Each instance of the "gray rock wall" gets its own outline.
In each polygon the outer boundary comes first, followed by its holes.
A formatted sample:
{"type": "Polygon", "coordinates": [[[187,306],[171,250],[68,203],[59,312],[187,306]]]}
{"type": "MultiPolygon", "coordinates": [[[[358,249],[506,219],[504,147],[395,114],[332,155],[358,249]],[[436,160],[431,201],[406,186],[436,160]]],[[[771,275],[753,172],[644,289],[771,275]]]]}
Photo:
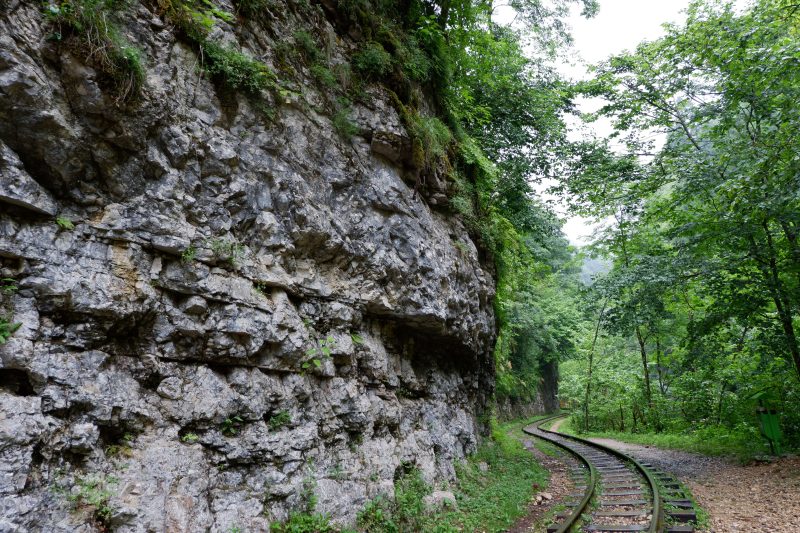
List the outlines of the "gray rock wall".
{"type": "MultiPolygon", "coordinates": [[[[485,403],[492,390],[493,280],[462,224],[442,209],[442,183],[418,192],[403,163],[407,136],[385,92],[371,86],[367,103],[356,104],[351,117],[362,132],[348,141],[337,135],[321,104],[323,96],[302,70],[298,74],[299,93],[274,104],[272,120],[243,95],[222,91],[198,72],[198,58],[152,6],[134,1],[123,31],[146,53],[147,79],[140,99],[121,105],[77,50],[47,39],[53,32],[36,1],[0,1],[0,275],[18,288],[3,292],[3,313],[22,326],[0,349],[0,531],[92,531],[109,526],[116,531],[263,531],[316,496],[318,510],[349,523],[370,497],[392,493],[394,475],[415,464],[432,483],[453,478],[453,464],[477,447],[485,403]]],[[[237,43],[269,65],[275,45],[301,26],[333,37],[333,62],[352,46],[336,34],[317,8],[307,17],[291,4],[272,13],[269,32],[251,20],[219,25],[220,39],[237,43]]]]}

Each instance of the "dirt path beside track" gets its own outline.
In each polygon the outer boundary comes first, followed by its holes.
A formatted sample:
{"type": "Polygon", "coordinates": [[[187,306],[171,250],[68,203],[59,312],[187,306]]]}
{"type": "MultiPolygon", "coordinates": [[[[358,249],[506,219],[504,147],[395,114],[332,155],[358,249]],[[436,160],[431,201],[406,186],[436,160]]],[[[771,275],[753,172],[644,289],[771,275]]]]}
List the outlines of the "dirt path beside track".
{"type": "Polygon", "coordinates": [[[721,458],[708,457],[687,452],[637,445],[606,439],[589,439],[627,453],[639,460],[648,462],[674,475],[689,488],[697,501],[710,516],[708,528],[703,531],[718,533],[800,533],[800,457],[783,457],[770,463],[757,463],[743,466],[721,458]]]}

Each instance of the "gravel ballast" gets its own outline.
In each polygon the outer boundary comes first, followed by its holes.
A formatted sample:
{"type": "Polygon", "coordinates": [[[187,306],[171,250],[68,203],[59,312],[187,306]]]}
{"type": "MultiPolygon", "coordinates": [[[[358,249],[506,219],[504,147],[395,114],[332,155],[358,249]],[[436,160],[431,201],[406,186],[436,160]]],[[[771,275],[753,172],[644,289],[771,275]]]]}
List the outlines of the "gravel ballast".
{"type": "Polygon", "coordinates": [[[688,452],[663,449],[626,443],[609,439],[589,439],[595,442],[609,446],[629,454],[639,460],[648,462],[661,469],[672,474],[688,487],[701,507],[710,515],[709,526],[705,531],[715,533],[733,532],[738,533],[764,532],[777,533],[800,533],[800,460],[797,456],[780,458],[768,463],[760,462],[748,465],[739,465],[722,458],[708,457],[688,452]]]}

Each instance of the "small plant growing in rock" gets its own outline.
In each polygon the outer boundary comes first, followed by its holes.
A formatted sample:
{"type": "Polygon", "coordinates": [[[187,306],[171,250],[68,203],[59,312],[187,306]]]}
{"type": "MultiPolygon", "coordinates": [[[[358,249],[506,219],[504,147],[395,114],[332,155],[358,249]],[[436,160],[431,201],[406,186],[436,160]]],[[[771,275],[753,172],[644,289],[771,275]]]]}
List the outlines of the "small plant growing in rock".
{"type": "Polygon", "coordinates": [[[5,344],[10,337],[21,327],[22,323],[16,323],[10,322],[9,318],[0,315],[0,344],[5,344]]]}
{"type": "Polygon", "coordinates": [[[246,17],[254,17],[264,12],[268,12],[274,8],[274,2],[271,0],[236,0],[235,3],[237,7],[237,13],[238,13],[246,17]]]}
{"type": "Polygon", "coordinates": [[[261,295],[266,296],[270,295],[270,285],[265,282],[257,281],[253,283],[254,291],[261,295]]]}
{"type": "Polygon", "coordinates": [[[221,425],[220,430],[224,435],[229,436],[233,436],[237,435],[244,421],[240,416],[237,415],[232,417],[227,418],[223,421],[221,425]]]}
{"type": "Polygon", "coordinates": [[[365,342],[362,336],[359,335],[355,333],[351,333],[350,336],[353,343],[357,345],[363,345],[365,342]]]}
{"type": "Polygon", "coordinates": [[[238,51],[207,40],[202,44],[205,62],[204,67],[211,77],[217,79],[232,90],[240,90],[252,96],[259,97],[263,91],[273,88],[276,84],[277,78],[268,66],[238,51]]]}
{"type": "Polygon", "coordinates": [[[332,117],[332,123],[334,128],[339,135],[345,139],[349,140],[353,136],[359,133],[359,128],[349,119],[351,110],[349,101],[345,99],[339,99],[337,107],[337,110],[332,117]]]}
{"type": "Polygon", "coordinates": [[[344,472],[343,468],[341,464],[337,464],[329,471],[328,476],[331,479],[336,480],[340,480],[344,478],[344,472]]]}
{"type": "Polygon", "coordinates": [[[323,55],[316,43],[315,40],[311,34],[304,30],[299,30],[294,32],[293,36],[298,48],[306,60],[311,63],[316,63],[322,61],[323,55]]]}
{"type": "Polygon", "coordinates": [[[197,248],[191,244],[181,253],[181,261],[184,263],[189,263],[195,260],[197,252],[197,248]]]}
{"type": "Polygon", "coordinates": [[[185,434],[181,437],[181,441],[185,443],[192,444],[198,441],[200,437],[196,434],[191,432],[185,434]]]}
{"type": "Polygon", "coordinates": [[[73,230],[75,226],[73,222],[69,218],[62,216],[58,216],[55,220],[57,225],[64,230],[73,230]]]}
{"type": "Polygon", "coordinates": [[[109,503],[109,501],[113,494],[110,488],[118,483],[118,479],[112,476],[86,475],[88,476],[78,477],[76,481],[77,490],[74,490],[69,494],[68,499],[72,504],[74,510],[87,509],[91,511],[92,515],[97,522],[107,527],[113,514],[114,510],[109,503]]]}
{"type": "Polygon", "coordinates": [[[130,433],[125,433],[118,443],[109,445],[105,449],[106,456],[111,458],[120,457],[132,457],[133,451],[131,447],[131,443],[134,437],[130,433]]]}
{"type": "Polygon", "coordinates": [[[351,453],[355,454],[358,450],[358,447],[363,444],[363,433],[350,433],[350,442],[348,443],[348,447],[351,453]]]}
{"type": "Polygon", "coordinates": [[[467,244],[461,240],[454,241],[454,245],[458,251],[464,255],[468,255],[469,253],[469,248],[467,244]]]}
{"type": "Polygon", "coordinates": [[[11,294],[15,293],[18,289],[17,283],[15,278],[0,278],[0,291],[4,294],[11,294]]]}
{"type": "Polygon", "coordinates": [[[335,346],[335,340],[331,335],[326,338],[321,340],[315,340],[316,346],[311,348],[306,351],[306,355],[313,356],[318,355],[327,358],[331,356],[332,350],[335,346]]]}
{"type": "Polygon", "coordinates": [[[322,367],[322,361],[331,357],[332,350],[335,346],[335,339],[329,335],[327,338],[320,340],[315,340],[315,346],[306,350],[306,355],[312,358],[302,364],[302,369],[305,370],[311,369],[312,365],[318,369],[322,367]]]}
{"type": "Polygon", "coordinates": [[[318,369],[322,368],[322,362],[319,358],[314,358],[310,360],[305,362],[300,366],[304,370],[309,370],[312,366],[318,369]]]}
{"type": "Polygon", "coordinates": [[[332,525],[328,516],[320,513],[292,513],[287,521],[283,523],[275,523],[271,524],[270,529],[271,533],[336,533],[341,530],[332,525]]]}
{"type": "Polygon", "coordinates": [[[233,266],[237,266],[244,257],[244,246],[234,241],[229,241],[222,239],[214,239],[210,241],[210,245],[212,252],[217,258],[228,262],[233,266]]]}
{"type": "Polygon", "coordinates": [[[284,410],[277,413],[269,418],[268,425],[271,430],[276,430],[287,425],[291,423],[291,416],[288,411],[284,410]]]}

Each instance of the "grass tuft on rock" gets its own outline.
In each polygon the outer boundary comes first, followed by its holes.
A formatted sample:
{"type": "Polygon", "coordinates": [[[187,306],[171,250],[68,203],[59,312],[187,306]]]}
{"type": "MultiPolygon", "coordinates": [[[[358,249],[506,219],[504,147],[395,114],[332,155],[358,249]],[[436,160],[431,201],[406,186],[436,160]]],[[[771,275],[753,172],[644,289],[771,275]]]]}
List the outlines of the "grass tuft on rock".
{"type": "Polygon", "coordinates": [[[118,23],[119,13],[125,9],[125,2],[121,0],[64,0],[48,5],[45,9],[46,17],[56,26],[51,38],[55,40],[74,43],[89,65],[95,68],[109,79],[114,87],[119,102],[126,101],[138,95],[145,80],[145,70],[142,52],[123,35],[118,23]]]}

